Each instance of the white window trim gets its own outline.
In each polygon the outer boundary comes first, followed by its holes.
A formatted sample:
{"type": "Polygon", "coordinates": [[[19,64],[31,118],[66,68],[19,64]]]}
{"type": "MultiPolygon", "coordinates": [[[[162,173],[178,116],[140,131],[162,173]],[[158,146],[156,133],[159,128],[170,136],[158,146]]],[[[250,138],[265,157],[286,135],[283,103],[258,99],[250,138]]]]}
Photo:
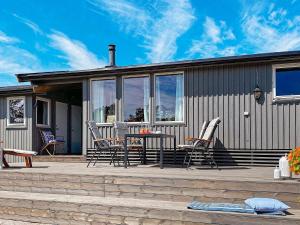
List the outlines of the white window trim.
{"type": "Polygon", "coordinates": [[[154,74],[153,91],[154,95],[153,116],[153,124],[156,125],[165,125],[172,124],[170,125],[179,124],[185,124],[186,109],[185,104],[186,106],[185,91],[185,75],[184,71],[175,71],[173,72],[156,73],[154,74]],[[156,121],[156,77],[159,76],[165,76],[167,75],[183,75],[183,120],[181,121],[156,121]]]}
{"type": "Polygon", "coordinates": [[[278,101],[291,100],[300,100],[300,95],[296,95],[278,96],[276,94],[276,71],[277,69],[286,68],[292,68],[299,67],[300,69],[300,63],[287,63],[285,64],[276,64],[272,65],[272,69],[273,91],[273,100],[274,102],[278,101]]]}
{"type": "Polygon", "coordinates": [[[51,121],[50,117],[51,113],[51,100],[49,99],[44,98],[40,97],[37,97],[36,100],[36,104],[37,102],[38,101],[42,101],[47,103],[48,107],[48,111],[47,124],[38,124],[37,121],[37,104],[36,107],[36,125],[37,127],[48,128],[50,127],[51,121]]]}
{"type": "MultiPolygon", "coordinates": [[[[90,85],[89,83],[90,89],[90,104],[89,102],[90,113],[89,118],[93,118],[93,114],[92,109],[93,104],[92,100],[93,98],[92,87],[92,83],[93,81],[110,80],[115,80],[115,112],[115,121],[117,121],[117,81],[116,77],[105,77],[101,78],[91,78],[90,81],[90,85]]],[[[96,125],[99,126],[111,126],[114,124],[112,123],[100,123],[96,121],[96,125]]]]}
{"type": "Polygon", "coordinates": [[[126,122],[129,126],[132,125],[149,125],[151,121],[151,112],[152,114],[151,105],[151,83],[150,74],[140,74],[136,75],[132,75],[122,76],[122,93],[121,114],[121,121],[124,122],[124,80],[128,78],[137,78],[148,77],[149,81],[149,121],[147,122],[126,122]]]}
{"type": "Polygon", "coordinates": [[[26,120],[27,122],[26,113],[26,97],[24,96],[14,96],[12,97],[7,97],[7,110],[6,114],[7,118],[7,127],[10,127],[15,128],[13,127],[20,128],[25,128],[26,126],[26,120]],[[20,99],[24,101],[24,122],[22,123],[10,123],[9,102],[11,100],[17,100],[15,99],[20,99]]]}

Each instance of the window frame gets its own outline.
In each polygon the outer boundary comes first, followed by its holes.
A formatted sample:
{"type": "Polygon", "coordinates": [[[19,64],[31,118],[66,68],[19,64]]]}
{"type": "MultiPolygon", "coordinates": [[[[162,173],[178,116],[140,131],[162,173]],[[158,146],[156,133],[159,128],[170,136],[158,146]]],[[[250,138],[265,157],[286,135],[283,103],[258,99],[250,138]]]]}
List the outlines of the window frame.
{"type": "Polygon", "coordinates": [[[153,125],[169,125],[167,124],[174,125],[185,125],[186,123],[186,96],[185,73],[184,71],[175,71],[171,72],[155,73],[154,72],[153,89],[153,94],[154,98],[153,103],[153,115],[152,121],[153,119],[153,125]],[[181,121],[157,121],[156,118],[156,77],[159,76],[169,76],[172,75],[182,75],[183,77],[183,116],[183,120],[181,121]]]}
{"type": "Polygon", "coordinates": [[[27,122],[27,120],[26,115],[27,117],[26,109],[27,111],[26,102],[26,96],[11,96],[13,97],[8,97],[6,98],[7,104],[7,109],[6,113],[7,121],[7,127],[10,128],[26,128],[27,122]],[[10,100],[17,100],[15,99],[20,99],[24,101],[24,122],[22,123],[10,123],[10,111],[9,104],[10,100]]]}
{"type": "Polygon", "coordinates": [[[140,74],[136,75],[130,75],[122,76],[122,90],[121,113],[121,120],[123,123],[125,119],[124,112],[124,80],[130,78],[140,78],[147,77],[149,80],[149,121],[147,122],[125,122],[129,125],[150,125],[151,123],[152,108],[151,105],[151,79],[150,74],[140,74]]]}
{"type": "MultiPolygon", "coordinates": [[[[92,101],[93,97],[93,93],[92,82],[95,81],[112,80],[116,81],[115,82],[115,102],[114,100],[115,106],[115,121],[117,121],[118,120],[117,115],[118,114],[117,111],[118,110],[117,103],[117,78],[115,77],[103,77],[99,78],[91,78],[90,81],[90,100],[89,107],[90,109],[89,118],[93,119],[93,110],[92,106],[93,102],[92,101]]],[[[96,125],[99,126],[113,126],[113,123],[100,123],[96,121],[96,125]]]]}
{"type": "Polygon", "coordinates": [[[272,65],[272,72],[273,88],[272,86],[273,92],[273,100],[274,102],[282,100],[300,100],[300,95],[293,95],[277,96],[276,93],[276,70],[279,69],[284,69],[299,67],[300,69],[300,63],[287,63],[285,64],[276,64],[272,65]]]}
{"type": "Polygon", "coordinates": [[[36,126],[39,127],[46,128],[50,128],[51,126],[51,100],[46,98],[38,97],[36,97],[36,108],[35,106],[36,110],[35,109],[36,113],[36,126]],[[47,103],[48,107],[47,123],[48,124],[38,124],[37,116],[38,112],[37,107],[37,101],[42,101],[47,103]]]}

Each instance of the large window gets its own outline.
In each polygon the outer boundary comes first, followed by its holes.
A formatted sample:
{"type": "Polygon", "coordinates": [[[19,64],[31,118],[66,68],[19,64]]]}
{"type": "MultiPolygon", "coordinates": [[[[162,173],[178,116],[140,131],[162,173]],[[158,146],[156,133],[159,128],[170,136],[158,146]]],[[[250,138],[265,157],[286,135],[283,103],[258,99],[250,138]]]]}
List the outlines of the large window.
{"type": "Polygon", "coordinates": [[[25,97],[9,97],[11,98],[7,98],[7,122],[9,126],[20,126],[25,125],[25,97]]]}
{"type": "Polygon", "coordinates": [[[112,123],[116,120],[115,115],[116,90],[116,83],[115,79],[109,79],[107,80],[93,80],[92,83],[92,116],[93,120],[97,122],[98,123],[112,123]]]}
{"type": "Polygon", "coordinates": [[[167,75],[156,75],[155,78],[155,121],[172,121],[183,122],[184,118],[184,78],[183,74],[169,74],[167,75]]]}
{"type": "Polygon", "coordinates": [[[127,122],[149,122],[149,97],[150,93],[149,88],[149,78],[148,76],[146,77],[132,77],[124,78],[123,81],[123,113],[124,121],[127,122]]]}
{"type": "Polygon", "coordinates": [[[47,99],[37,98],[36,103],[36,115],[37,125],[44,126],[49,126],[50,124],[50,101],[47,99]]]}
{"type": "Polygon", "coordinates": [[[300,97],[300,64],[299,67],[287,68],[276,68],[275,71],[275,89],[276,97],[291,97],[296,96],[300,97]]]}

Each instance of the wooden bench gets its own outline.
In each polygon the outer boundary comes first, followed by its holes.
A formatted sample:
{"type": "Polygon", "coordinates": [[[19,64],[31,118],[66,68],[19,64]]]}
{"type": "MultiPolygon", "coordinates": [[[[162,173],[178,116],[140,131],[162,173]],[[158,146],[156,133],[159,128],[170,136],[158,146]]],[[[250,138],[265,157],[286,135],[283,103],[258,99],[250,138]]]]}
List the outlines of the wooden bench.
{"type": "Polygon", "coordinates": [[[7,155],[12,155],[22,157],[24,157],[26,166],[27,168],[31,168],[32,166],[32,156],[37,155],[37,152],[28,150],[24,150],[10,149],[4,148],[3,151],[3,163],[6,168],[10,167],[5,157],[7,155]]]}

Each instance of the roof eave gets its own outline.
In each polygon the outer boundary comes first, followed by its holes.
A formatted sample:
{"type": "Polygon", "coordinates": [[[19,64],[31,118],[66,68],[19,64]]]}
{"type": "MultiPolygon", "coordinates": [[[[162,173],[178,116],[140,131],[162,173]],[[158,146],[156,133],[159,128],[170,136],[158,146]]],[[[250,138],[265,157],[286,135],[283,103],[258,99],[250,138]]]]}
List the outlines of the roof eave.
{"type": "Polygon", "coordinates": [[[73,78],[90,77],[100,75],[113,75],[120,74],[146,72],[166,70],[171,70],[182,69],[187,67],[204,66],[206,65],[223,64],[263,61],[282,60],[300,58],[300,51],[291,51],[289,52],[284,52],[268,53],[249,55],[235,56],[216,58],[203,59],[195,60],[189,60],[183,61],[162,63],[120,67],[107,67],[91,70],[69,71],[61,71],[53,72],[21,74],[16,75],[19,82],[24,82],[37,80],[60,79],[65,79],[67,74],[68,79],[73,78]]]}

